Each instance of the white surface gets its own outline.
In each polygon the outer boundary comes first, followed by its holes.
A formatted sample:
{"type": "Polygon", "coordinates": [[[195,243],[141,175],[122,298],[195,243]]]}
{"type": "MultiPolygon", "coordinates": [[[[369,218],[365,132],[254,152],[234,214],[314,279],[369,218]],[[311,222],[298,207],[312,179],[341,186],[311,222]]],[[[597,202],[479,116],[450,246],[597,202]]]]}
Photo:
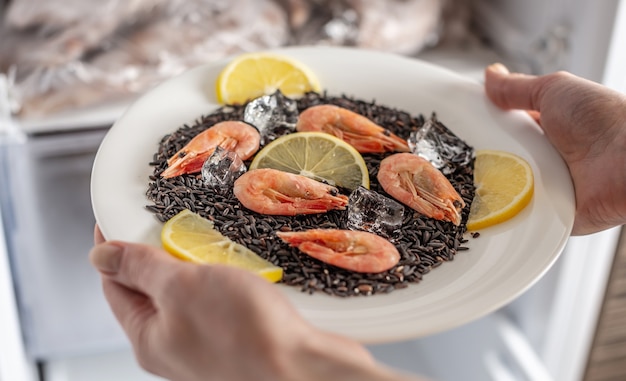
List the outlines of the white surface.
{"type": "Polygon", "coordinates": [[[7,172],[7,183],[4,189],[5,177],[0,175],[3,191],[0,195],[7,208],[3,211],[11,254],[13,277],[18,292],[20,317],[26,350],[29,357],[42,360],[127,346],[127,341],[104,298],[98,273],[89,263],[87,254],[93,243],[93,228],[95,221],[92,213],[89,191],[90,175],[95,151],[104,135],[104,131],[94,130],[80,133],[62,134],[31,138],[22,143],[0,147],[3,156],[1,165],[7,172]]]}
{"type": "Polygon", "coordinates": [[[134,98],[128,98],[115,102],[111,102],[99,105],[90,106],[75,110],[69,110],[64,112],[41,117],[25,118],[21,118],[17,120],[22,131],[27,134],[36,133],[52,133],[62,131],[82,130],[92,128],[100,128],[110,126],[123,112],[134,98]]]}
{"type": "Polygon", "coordinates": [[[483,33],[488,36],[491,45],[503,56],[514,62],[525,72],[536,74],[543,74],[559,70],[567,70],[577,75],[601,82],[614,24],[614,19],[620,0],[589,1],[571,0],[528,0],[524,1],[512,0],[475,0],[472,2],[474,22],[483,33]]]}
{"type": "Polygon", "coordinates": [[[561,269],[563,273],[556,287],[557,292],[555,297],[553,309],[548,316],[546,331],[550,333],[549,338],[538,351],[555,380],[577,380],[582,379],[597,324],[597,320],[602,304],[621,228],[614,228],[592,235],[571,238],[567,246],[561,269]]]}
{"type": "Polygon", "coordinates": [[[433,381],[498,381],[519,380],[546,381],[554,380],[549,375],[536,354],[530,346],[521,332],[499,311],[465,325],[448,331],[416,340],[406,341],[390,344],[372,345],[367,347],[376,359],[394,368],[421,375],[433,381]]]}
{"type": "MultiPolygon", "coordinates": [[[[484,231],[480,238],[469,242],[470,249],[426,276],[420,284],[391,294],[362,298],[341,299],[323,295],[306,295],[291,287],[278,285],[310,321],[319,326],[367,342],[383,342],[422,336],[461,325],[495,310],[513,299],[529,287],[550,267],[564,246],[570,231],[574,212],[573,193],[568,173],[561,159],[525,114],[498,110],[484,97],[482,85],[445,69],[413,59],[361,50],[319,47],[278,50],[302,61],[318,75],[323,88],[336,95],[344,93],[409,111],[414,114],[437,112],[440,119],[458,135],[477,148],[490,148],[506,150],[523,156],[530,162],[536,177],[535,197],[528,207],[512,220],[484,231]]],[[[226,61],[194,69],[159,86],[134,103],[109,131],[96,157],[92,175],[92,200],[96,218],[106,238],[159,244],[160,225],[151,213],[145,210],[147,179],[152,170],[149,163],[161,137],[217,107],[214,98],[215,79],[226,61]]]]}
{"type": "Polygon", "coordinates": [[[115,380],[130,381],[157,381],[165,379],[153,375],[145,371],[139,367],[131,350],[121,350],[114,352],[106,352],[95,355],[91,355],[75,357],[69,357],[48,363],[44,371],[44,380],[49,381],[111,381],[115,380]]]}
{"type": "Polygon", "coordinates": [[[623,48],[626,46],[626,1],[621,0],[618,5],[615,17],[614,28],[609,47],[607,60],[602,83],[621,92],[626,93],[626,76],[625,72],[626,64],[626,49],[623,48]]]}
{"type": "Polygon", "coordinates": [[[34,364],[27,358],[21,334],[21,328],[18,316],[17,308],[13,286],[8,254],[4,237],[4,229],[0,212],[0,344],[0,381],[27,381],[34,380],[35,370],[34,364]]]}
{"type": "MultiPolygon", "coordinates": [[[[536,381],[553,380],[545,376],[545,368],[540,364],[536,364],[537,359],[532,352],[523,353],[524,360],[518,360],[518,356],[512,352],[528,351],[528,345],[508,320],[500,314],[495,313],[459,328],[423,339],[389,344],[374,345],[367,347],[377,360],[399,370],[428,377],[433,380],[440,381],[476,380],[504,381],[503,373],[509,374],[518,368],[530,380],[536,381]],[[536,363],[524,369],[519,368],[532,362],[536,363]],[[499,334],[504,331],[504,335],[499,334]]],[[[48,363],[44,369],[44,376],[47,381],[104,381],[115,380],[156,381],[162,379],[145,372],[138,366],[131,350],[122,350],[114,352],[105,352],[95,355],[75,356],[56,360],[48,363]]]]}

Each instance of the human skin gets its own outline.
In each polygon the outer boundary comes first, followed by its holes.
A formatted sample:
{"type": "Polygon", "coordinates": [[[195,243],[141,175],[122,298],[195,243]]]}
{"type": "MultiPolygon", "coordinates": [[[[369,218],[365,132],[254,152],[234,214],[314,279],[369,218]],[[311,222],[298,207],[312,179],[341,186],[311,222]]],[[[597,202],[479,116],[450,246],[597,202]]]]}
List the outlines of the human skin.
{"type": "Polygon", "coordinates": [[[572,235],[583,235],[597,232],[626,223],[626,96],[594,82],[563,72],[539,76],[511,73],[501,64],[492,64],[485,70],[485,88],[487,95],[494,104],[505,110],[514,109],[526,110],[539,123],[547,138],[562,156],[568,167],[574,184],[576,203],[576,212],[572,235]]]}
{"type": "Polygon", "coordinates": [[[275,381],[343,380],[352,381],[418,380],[418,378],[400,374],[377,363],[362,345],[353,340],[317,329],[303,319],[276,286],[253,274],[231,267],[212,265],[199,265],[181,261],[161,249],[146,245],[115,241],[106,242],[96,226],[94,237],[96,245],[90,252],[91,263],[101,272],[104,294],[130,341],[139,364],[149,372],[176,381],[240,380],[275,381]]]}

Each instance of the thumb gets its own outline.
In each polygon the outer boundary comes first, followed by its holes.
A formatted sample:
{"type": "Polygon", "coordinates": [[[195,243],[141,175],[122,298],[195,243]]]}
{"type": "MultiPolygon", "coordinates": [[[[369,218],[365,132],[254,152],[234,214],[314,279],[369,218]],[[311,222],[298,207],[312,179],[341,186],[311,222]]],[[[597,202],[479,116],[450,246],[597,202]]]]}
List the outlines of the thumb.
{"type": "Polygon", "coordinates": [[[177,266],[186,265],[181,261],[176,260],[163,250],[146,245],[133,244],[121,242],[106,242],[95,246],[90,253],[90,259],[93,265],[102,274],[103,290],[111,309],[132,342],[137,345],[145,335],[145,331],[149,328],[149,323],[156,314],[164,292],[168,284],[177,273],[177,266]]]}
{"type": "Polygon", "coordinates": [[[504,65],[496,63],[487,67],[485,71],[485,90],[488,97],[496,106],[505,110],[512,109],[532,110],[539,111],[539,98],[540,94],[539,89],[540,84],[536,76],[516,73],[510,73],[504,65]]]}
{"type": "Polygon", "coordinates": [[[157,296],[167,287],[167,283],[177,271],[178,266],[185,266],[185,263],[173,257],[162,249],[153,246],[115,241],[108,241],[95,246],[90,253],[90,259],[94,267],[96,267],[104,277],[137,292],[153,297],[157,296]]]}

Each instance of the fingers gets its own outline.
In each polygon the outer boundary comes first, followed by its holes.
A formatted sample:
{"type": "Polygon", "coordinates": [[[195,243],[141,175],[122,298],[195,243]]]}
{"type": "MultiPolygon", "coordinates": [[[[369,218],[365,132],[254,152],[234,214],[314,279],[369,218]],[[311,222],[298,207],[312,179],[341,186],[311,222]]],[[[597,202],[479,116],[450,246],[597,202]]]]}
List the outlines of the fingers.
{"type": "Polygon", "coordinates": [[[534,110],[531,110],[527,111],[527,113],[537,124],[541,126],[541,116],[539,112],[534,110]]]}
{"type": "Polygon", "coordinates": [[[496,63],[487,67],[485,71],[485,89],[488,97],[495,105],[503,109],[518,109],[539,111],[539,83],[534,76],[522,74],[511,74],[502,64],[496,63]]]}
{"type": "Polygon", "coordinates": [[[90,259],[92,263],[105,277],[118,283],[129,289],[151,296],[160,293],[167,286],[167,282],[176,271],[177,266],[185,266],[185,263],[174,258],[166,252],[158,248],[146,245],[121,242],[106,242],[95,246],[90,253],[90,259]]]}
{"type": "Polygon", "coordinates": [[[151,318],[156,314],[156,310],[150,298],[143,294],[125,287],[111,279],[103,276],[102,283],[103,291],[112,311],[129,338],[133,344],[138,342],[144,329],[147,329],[147,325],[151,318]]]}
{"type": "Polygon", "coordinates": [[[174,258],[164,251],[152,246],[112,241],[96,245],[90,252],[90,259],[94,267],[98,269],[102,275],[103,290],[113,312],[133,344],[139,343],[153,316],[156,316],[157,310],[163,302],[163,296],[171,282],[172,276],[177,274],[177,266],[185,266],[185,263],[174,258]]]}
{"type": "Polygon", "coordinates": [[[166,252],[158,248],[146,245],[112,241],[97,244],[90,252],[90,259],[94,267],[98,269],[102,275],[102,287],[107,300],[115,316],[126,333],[134,348],[142,348],[149,344],[148,337],[158,323],[159,311],[165,309],[170,300],[180,300],[180,294],[166,297],[166,292],[172,290],[172,277],[176,277],[180,273],[179,269],[189,264],[174,258],[166,252]]]}
{"type": "Polygon", "coordinates": [[[99,244],[105,242],[105,239],[98,225],[96,224],[94,227],[94,242],[95,244],[99,244]]]}

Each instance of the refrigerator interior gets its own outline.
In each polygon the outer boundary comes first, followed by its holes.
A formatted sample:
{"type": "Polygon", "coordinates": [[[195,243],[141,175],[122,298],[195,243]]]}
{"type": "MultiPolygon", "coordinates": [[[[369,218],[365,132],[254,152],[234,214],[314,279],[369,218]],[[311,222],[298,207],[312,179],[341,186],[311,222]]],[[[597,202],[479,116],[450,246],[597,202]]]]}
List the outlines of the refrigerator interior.
{"type": "MultiPolygon", "coordinates": [[[[4,238],[0,243],[0,270],[0,296],[0,359],[0,381],[42,379],[56,381],[128,379],[137,380],[157,380],[137,367],[126,339],[102,296],[99,279],[87,260],[94,223],[89,196],[89,178],[95,152],[110,123],[124,106],[93,110],[89,113],[48,119],[45,131],[40,126],[9,119],[6,105],[0,108],[0,209],[4,238]],[[13,276],[10,283],[4,273],[13,276]]],[[[572,238],[561,257],[539,282],[508,306],[464,326],[432,336],[404,342],[367,346],[377,359],[394,367],[428,376],[436,380],[579,380],[582,376],[599,306],[619,231],[613,229],[593,236],[572,238]]],[[[626,44],[626,5],[624,1],[591,2],[579,0],[531,0],[524,2],[509,0],[475,0],[470,2],[473,22],[481,38],[462,45],[445,44],[423,51],[416,57],[445,66],[480,81],[484,66],[495,61],[503,62],[513,69],[533,73],[542,73],[563,69],[625,91],[626,85],[626,56],[617,48],[626,44]]]]}

